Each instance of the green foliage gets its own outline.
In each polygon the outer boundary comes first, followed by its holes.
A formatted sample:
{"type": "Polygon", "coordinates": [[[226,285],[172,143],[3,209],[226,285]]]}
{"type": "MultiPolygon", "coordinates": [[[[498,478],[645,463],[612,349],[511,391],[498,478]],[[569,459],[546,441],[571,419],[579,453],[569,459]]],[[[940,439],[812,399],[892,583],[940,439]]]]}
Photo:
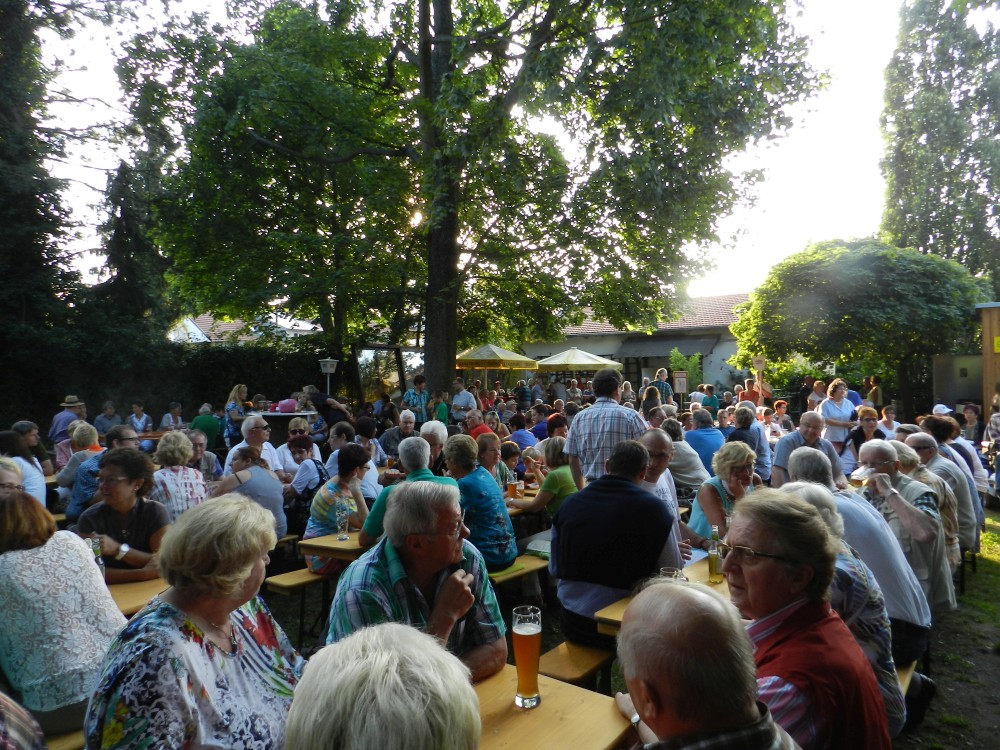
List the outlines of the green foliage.
{"type": "Polygon", "coordinates": [[[671,372],[680,371],[686,371],[688,380],[689,387],[693,389],[702,382],[703,377],[702,360],[702,354],[694,354],[689,357],[685,357],[675,346],[671,351],[669,356],[670,368],[671,372]]]}
{"type": "Polygon", "coordinates": [[[1000,30],[992,23],[973,23],[972,17],[980,3],[942,3],[929,0],[909,0],[902,9],[898,47],[886,71],[885,108],[882,121],[887,147],[882,166],[888,186],[881,230],[887,242],[956,260],[972,272],[991,280],[993,299],[1000,299],[1000,229],[997,225],[995,207],[1000,199],[1000,151],[997,147],[1000,118],[1000,85],[995,64],[1000,51],[1000,30]]]}
{"type": "Polygon", "coordinates": [[[913,381],[914,368],[922,367],[930,355],[957,351],[967,347],[975,329],[974,305],[982,299],[981,290],[970,274],[956,262],[910,250],[894,248],[871,240],[820,242],[776,265],[739,311],[739,319],[730,327],[738,342],[736,364],[748,367],[751,357],[760,353],[772,361],[790,360],[797,355],[821,365],[854,366],[866,373],[878,373],[887,369],[897,371],[900,387],[906,390],[913,381]]]}
{"type": "Polygon", "coordinates": [[[299,317],[312,317],[346,343],[370,334],[373,323],[398,342],[412,323],[424,319],[430,387],[442,387],[451,376],[458,343],[551,338],[585,306],[616,325],[647,328],[674,311],[696,245],[714,240],[716,220],[740,198],[754,176],[730,174],[725,157],[789,127],[784,107],[811,91],[818,79],[804,62],[804,41],[786,24],[784,4],[757,0],[620,3],[538,0],[520,4],[439,1],[432,3],[331,3],[329,23],[319,21],[314,5],[279,3],[262,15],[257,4],[234,7],[254,34],[250,44],[223,30],[175,26],[158,38],[139,38],[125,68],[133,97],[176,111],[187,151],[169,185],[175,197],[162,211],[162,241],[182,273],[173,278],[182,296],[196,306],[234,315],[276,304],[299,317]],[[573,145],[540,132],[542,117],[559,125],[573,145]],[[388,24],[370,32],[375,13],[388,24]]]}

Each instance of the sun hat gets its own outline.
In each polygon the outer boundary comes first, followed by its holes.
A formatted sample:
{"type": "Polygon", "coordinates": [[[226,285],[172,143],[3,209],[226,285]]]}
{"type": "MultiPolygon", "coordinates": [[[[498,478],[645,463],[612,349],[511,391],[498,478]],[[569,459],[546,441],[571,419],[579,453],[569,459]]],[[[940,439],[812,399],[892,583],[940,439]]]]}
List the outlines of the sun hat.
{"type": "Polygon", "coordinates": [[[59,405],[66,407],[73,407],[85,405],[85,402],[81,400],[75,395],[67,395],[64,402],[59,405]]]}

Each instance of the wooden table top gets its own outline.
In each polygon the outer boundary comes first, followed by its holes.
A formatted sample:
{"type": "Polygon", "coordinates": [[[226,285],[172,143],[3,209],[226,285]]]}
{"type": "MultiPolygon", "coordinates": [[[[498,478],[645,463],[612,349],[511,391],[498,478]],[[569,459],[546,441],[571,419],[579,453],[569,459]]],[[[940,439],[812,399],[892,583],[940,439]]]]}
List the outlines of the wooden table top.
{"type": "Polygon", "coordinates": [[[629,723],[618,711],[613,698],[539,675],[539,689],[541,701],[538,707],[529,710],[517,708],[513,702],[516,689],[516,668],[508,664],[498,673],[475,685],[480,704],[480,714],[482,722],[481,750],[497,750],[501,748],[521,748],[544,747],[615,748],[620,744],[629,728],[629,723]]]}
{"type": "MultiPolygon", "coordinates": [[[[618,634],[624,612],[633,597],[626,597],[596,612],[595,616],[598,632],[602,634],[614,636],[618,634]]],[[[685,567],[684,571],[690,581],[705,584],[711,586],[725,599],[729,599],[728,583],[724,580],[719,584],[708,584],[708,559],[706,557],[685,567]]]]}
{"type": "Polygon", "coordinates": [[[314,555],[322,557],[349,561],[353,561],[370,548],[360,546],[358,539],[359,531],[350,531],[348,541],[339,541],[336,534],[322,536],[300,541],[298,545],[299,550],[304,554],[314,555]]]}
{"type": "Polygon", "coordinates": [[[121,611],[126,617],[130,617],[138,612],[155,596],[166,590],[170,586],[163,578],[156,578],[151,580],[138,582],[111,584],[108,587],[113,598],[121,611]]]}

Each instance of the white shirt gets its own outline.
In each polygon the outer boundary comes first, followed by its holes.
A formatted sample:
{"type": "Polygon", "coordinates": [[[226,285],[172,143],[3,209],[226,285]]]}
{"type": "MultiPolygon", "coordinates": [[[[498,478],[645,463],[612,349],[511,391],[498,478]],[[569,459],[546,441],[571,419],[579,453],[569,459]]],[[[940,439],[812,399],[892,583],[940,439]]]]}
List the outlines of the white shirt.
{"type": "MultiPolygon", "coordinates": [[[[269,442],[265,441],[261,448],[261,457],[266,461],[269,468],[276,471],[280,470],[280,460],[276,448],[269,442]]],[[[227,455],[224,467],[223,475],[228,476],[232,473],[231,464],[237,450],[244,447],[250,447],[249,443],[244,440],[232,448],[227,455]]]]}
{"type": "MultiPolygon", "coordinates": [[[[292,457],[291,452],[286,443],[278,446],[276,450],[277,460],[277,465],[271,465],[270,468],[274,471],[282,470],[290,474],[294,474],[298,471],[298,466],[292,457]]],[[[312,449],[312,459],[321,460],[321,454],[318,446],[314,443],[312,449]]]]}

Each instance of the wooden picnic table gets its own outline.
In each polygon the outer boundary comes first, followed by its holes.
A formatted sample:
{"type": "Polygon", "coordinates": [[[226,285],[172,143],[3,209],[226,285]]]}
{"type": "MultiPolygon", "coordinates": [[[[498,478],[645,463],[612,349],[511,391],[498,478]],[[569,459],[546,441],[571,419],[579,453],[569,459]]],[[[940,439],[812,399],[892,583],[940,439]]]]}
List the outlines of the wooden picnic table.
{"type": "Polygon", "coordinates": [[[353,561],[370,548],[360,546],[358,531],[350,531],[348,541],[341,541],[337,539],[338,534],[333,534],[302,540],[298,543],[298,550],[304,554],[348,561],[353,561]]]}
{"type": "Polygon", "coordinates": [[[480,750],[499,750],[503,748],[548,747],[574,747],[605,750],[620,746],[629,728],[629,723],[618,710],[613,698],[541,675],[538,678],[541,701],[538,707],[529,710],[516,707],[513,702],[516,689],[516,669],[512,664],[506,666],[499,672],[474,686],[479,699],[482,728],[480,750]]]}
{"type": "MultiPolygon", "coordinates": [[[[598,632],[607,635],[616,636],[620,630],[621,622],[625,610],[633,597],[628,596],[596,612],[595,617],[598,632]]],[[[719,584],[709,584],[708,558],[706,557],[688,565],[683,569],[690,582],[702,583],[713,587],[724,598],[729,599],[728,583],[724,580],[719,584]]]]}
{"type": "Polygon", "coordinates": [[[125,583],[110,584],[108,588],[119,609],[126,617],[130,617],[142,609],[152,598],[166,590],[170,586],[164,579],[159,577],[151,580],[125,583]]]}

